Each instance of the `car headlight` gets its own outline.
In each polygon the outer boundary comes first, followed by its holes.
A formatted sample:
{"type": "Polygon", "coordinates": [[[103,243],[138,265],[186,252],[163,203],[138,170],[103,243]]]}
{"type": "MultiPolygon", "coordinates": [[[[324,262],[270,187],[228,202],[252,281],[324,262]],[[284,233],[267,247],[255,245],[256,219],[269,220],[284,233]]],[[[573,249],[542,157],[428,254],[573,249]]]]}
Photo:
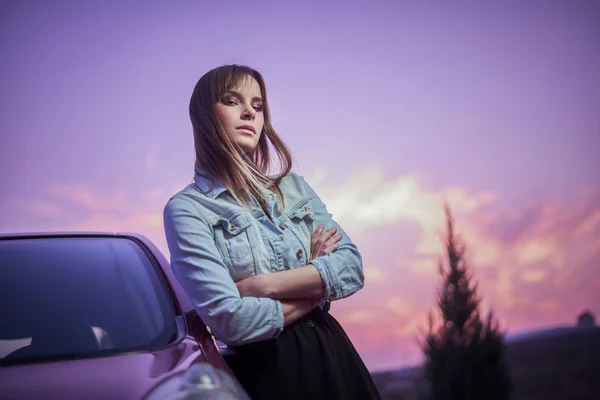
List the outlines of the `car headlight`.
{"type": "Polygon", "coordinates": [[[143,400],[251,400],[236,379],[225,372],[221,370],[214,368],[209,364],[205,363],[195,363],[186,371],[167,379],[154,388],[143,400]]]}

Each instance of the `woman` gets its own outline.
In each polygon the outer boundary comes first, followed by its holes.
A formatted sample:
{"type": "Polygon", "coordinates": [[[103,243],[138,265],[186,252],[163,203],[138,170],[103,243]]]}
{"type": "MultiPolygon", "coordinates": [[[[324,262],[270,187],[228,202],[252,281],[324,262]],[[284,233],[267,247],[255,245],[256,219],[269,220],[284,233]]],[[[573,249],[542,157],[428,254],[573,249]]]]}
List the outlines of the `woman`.
{"type": "Polygon", "coordinates": [[[303,178],[291,172],[291,154],[271,125],[264,80],[258,72],[245,66],[229,65],[210,70],[196,84],[190,103],[190,114],[194,134],[196,157],[194,183],[174,195],[165,206],[164,223],[173,271],[203,320],[217,338],[232,347],[235,353],[225,359],[252,399],[378,399],[379,395],[368,371],[342,328],[328,312],[329,302],[348,297],[363,287],[364,280],[361,257],[356,247],[327,211],[324,204],[303,178]],[[281,173],[267,176],[271,166],[270,144],[279,160],[281,173]]]}

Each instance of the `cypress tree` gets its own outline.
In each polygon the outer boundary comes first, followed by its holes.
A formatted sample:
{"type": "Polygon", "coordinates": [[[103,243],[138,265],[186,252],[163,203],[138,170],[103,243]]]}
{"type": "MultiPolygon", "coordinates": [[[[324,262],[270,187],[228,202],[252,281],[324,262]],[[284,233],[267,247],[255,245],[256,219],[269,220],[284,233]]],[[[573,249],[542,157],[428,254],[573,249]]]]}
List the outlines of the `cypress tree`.
{"type": "Polygon", "coordinates": [[[437,299],[437,310],[440,318],[436,319],[431,311],[429,315],[428,331],[421,340],[421,345],[425,358],[425,376],[428,382],[428,398],[435,400],[479,400],[483,399],[498,400],[510,399],[511,385],[504,354],[504,333],[500,331],[499,325],[491,311],[482,319],[480,312],[480,299],[477,292],[477,286],[464,259],[465,243],[455,234],[454,223],[450,209],[446,204],[445,209],[447,230],[444,241],[446,261],[439,261],[439,271],[442,282],[437,299]]]}

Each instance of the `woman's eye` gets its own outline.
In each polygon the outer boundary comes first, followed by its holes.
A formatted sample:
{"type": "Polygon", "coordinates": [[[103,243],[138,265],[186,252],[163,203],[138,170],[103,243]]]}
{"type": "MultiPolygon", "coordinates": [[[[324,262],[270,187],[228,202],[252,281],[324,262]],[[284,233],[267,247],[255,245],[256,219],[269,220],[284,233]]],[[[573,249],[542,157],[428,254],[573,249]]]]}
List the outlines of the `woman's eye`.
{"type": "Polygon", "coordinates": [[[258,111],[262,111],[263,109],[262,105],[257,105],[253,106],[254,110],[258,112],[258,111]]]}

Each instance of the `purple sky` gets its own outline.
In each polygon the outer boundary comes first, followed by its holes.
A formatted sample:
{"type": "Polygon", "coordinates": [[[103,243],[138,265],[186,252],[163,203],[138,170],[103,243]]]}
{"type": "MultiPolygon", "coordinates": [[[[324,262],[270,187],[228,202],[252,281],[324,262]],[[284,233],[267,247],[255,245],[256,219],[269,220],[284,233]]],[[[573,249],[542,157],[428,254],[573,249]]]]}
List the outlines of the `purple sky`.
{"type": "Polygon", "coordinates": [[[243,63],[259,69],[266,79],[275,127],[293,151],[297,170],[312,183],[364,253],[368,284],[362,292],[334,306],[334,313],[347,328],[370,369],[377,369],[419,361],[413,338],[416,324],[424,322],[424,307],[432,304],[435,287],[435,231],[443,226],[438,206],[442,197],[451,197],[459,225],[474,252],[473,262],[484,296],[510,330],[572,322],[584,306],[600,315],[600,305],[594,294],[600,284],[600,50],[600,7],[596,1],[505,1],[501,7],[463,1],[452,7],[429,1],[427,6],[408,6],[409,2],[344,2],[324,6],[322,1],[283,6],[276,2],[201,1],[105,3],[93,7],[87,2],[4,1],[0,7],[0,44],[3,55],[0,100],[0,232],[87,229],[139,231],[145,233],[164,249],[161,215],[165,200],[192,179],[193,143],[187,109],[193,85],[205,71],[225,63],[243,63]]]}

